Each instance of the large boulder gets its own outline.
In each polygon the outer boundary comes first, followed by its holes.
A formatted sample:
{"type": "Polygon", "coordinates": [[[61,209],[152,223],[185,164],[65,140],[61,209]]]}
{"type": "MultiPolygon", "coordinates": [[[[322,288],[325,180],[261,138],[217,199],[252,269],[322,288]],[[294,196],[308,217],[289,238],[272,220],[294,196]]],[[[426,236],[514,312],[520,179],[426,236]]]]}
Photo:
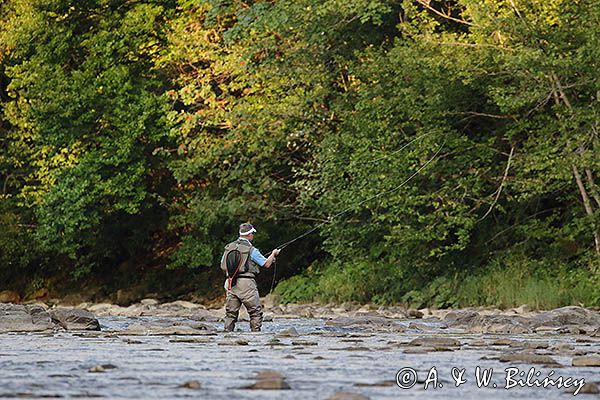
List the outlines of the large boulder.
{"type": "Polygon", "coordinates": [[[526,333],[531,332],[530,321],[525,317],[518,315],[483,315],[473,311],[458,311],[447,314],[444,320],[450,327],[463,329],[468,332],[479,333],[517,334],[526,333]]]}
{"type": "Polygon", "coordinates": [[[519,334],[523,333],[551,331],[573,333],[593,333],[600,325],[600,312],[576,306],[568,306],[532,315],[507,314],[496,312],[491,314],[467,310],[451,311],[443,318],[449,327],[463,329],[468,332],[479,333],[519,334]]]}
{"type": "Polygon", "coordinates": [[[476,333],[486,333],[509,334],[522,334],[531,332],[528,319],[517,315],[513,316],[501,315],[480,315],[472,321],[468,331],[476,333]]]}
{"type": "Polygon", "coordinates": [[[100,330],[100,325],[97,319],[91,312],[79,309],[56,308],[49,312],[53,322],[67,330],[100,330]]]}
{"type": "Polygon", "coordinates": [[[534,326],[562,327],[567,326],[600,327],[600,312],[576,306],[568,306],[544,312],[534,317],[534,326]]]}
{"type": "Polygon", "coordinates": [[[452,311],[447,314],[444,318],[444,322],[445,321],[449,327],[467,326],[473,322],[473,320],[480,316],[477,312],[470,310],[459,310],[457,311],[452,311]]]}
{"type": "Polygon", "coordinates": [[[0,333],[13,332],[30,332],[51,330],[54,326],[50,315],[43,306],[37,305],[18,305],[6,303],[0,304],[0,333]]]}
{"type": "Polygon", "coordinates": [[[5,290],[0,292],[0,303],[18,303],[22,300],[20,296],[17,292],[5,290]]]}

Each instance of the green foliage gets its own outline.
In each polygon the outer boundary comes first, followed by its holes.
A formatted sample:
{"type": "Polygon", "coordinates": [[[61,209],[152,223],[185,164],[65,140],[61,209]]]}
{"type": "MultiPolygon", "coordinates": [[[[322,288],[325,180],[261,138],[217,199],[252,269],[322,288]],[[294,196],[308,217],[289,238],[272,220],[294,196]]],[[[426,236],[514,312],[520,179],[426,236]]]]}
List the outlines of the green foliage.
{"type": "Polygon", "coordinates": [[[402,275],[396,267],[391,265],[373,264],[366,260],[357,259],[350,263],[335,262],[324,265],[312,265],[301,275],[294,276],[278,285],[275,292],[281,295],[282,302],[309,302],[313,301],[326,302],[345,302],[350,301],[362,303],[373,302],[379,304],[387,304],[395,302],[398,297],[410,287],[409,283],[402,275]]]}
{"type": "Polygon", "coordinates": [[[371,265],[358,262],[350,266],[330,265],[320,270],[309,269],[309,273],[292,277],[278,285],[276,291],[281,296],[282,302],[342,302],[351,301],[363,303],[391,304],[400,302],[413,307],[453,308],[480,306],[493,306],[503,308],[517,307],[525,303],[536,309],[550,309],[574,304],[589,307],[598,307],[600,303],[600,282],[597,275],[590,276],[585,270],[546,259],[535,261],[521,254],[509,254],[495,259],[489,265],[474,274],[464,272],[436,277],[429,282],[415,286],[401,276],[393,275],[397,269],[371,265]]]}
{"type": "Polygon", "coordinates": [[[117,4],[103,1],[84,1],[75,3],[57,0],[15,0],[6,4],[2,19],[4,23],[0,38],[5,47],[5,73],[10,82],[5,89],[8,96],[3,108],[7,120],[12,126],[11,135],[23,145],[11,144],[28,148],[23,162],[32,167],[20,178],[22,186],[16,196],[24,208],[34,211],[36,217],[35,244],[51,254],[68,256],[79,269],[74,273],[79,274],[100,263],[117,262],[125,255],[140,251],[140,235],[145,240],[154,223],[145,221],[160,216],[159,206],[153,196],[153,187],[160,184],[160,176],[151,164],[157,164],[151,155],[152,148],[166,137],[167,127],[164,115],[164,101],[155,89],[160,85],[152,68],[155,55],[159,49],[162,33],[158,23],[162,17],[163,8],[158,2],[117,4]]]}
{"type": "Polygon", "coordinates": [[[311,302],[318,299],[319,291],[319,287],[314,276],[296,275],[284,281],[276,287],[275,293],[281,295],[281,302],[285,304],[288,303],[298,303],[311,302]]]}
{"type": "Polygon", "coordinates": [[[573,304],[590,307],[598,307],[600,300],[599,280],[597,276],[591,276],[583,270],[548,260],[535,261],[520,255],[495,259],[489,266],[474,275],[460,274],[450,277],[438,277],[422,289],[410,291],[404,296],[403,300],[417,306],[427,305],[441,308],[452,307],[466,307],[482,305],[506,308],[527,304],[536,309],[550,309],[573,304]]]}
{"type": "Polygon", "coordinates": [[[159,266],[215,269],[224,244],[236,236],[238,223],[249,220],[260,229],[255,243],[265,252],[326,220],[319,232],[284,250],[278,278],[292,277],[277,287],[285,301],[348,301],[459,306],[478,304],[553,306],[571,303],[597,304],[598,258],[600,254],[600,203],[598,142],[600,78],[598,74],[600,8],[593,2],[556,0],[423,2],[374,0],[192,1],[10,0],[0,3],[0,166],[4,187],[0,217],[8,227],[0,227],[1,259],[21,266],[58,264],[78,275],[148,254],[159,266]]]}

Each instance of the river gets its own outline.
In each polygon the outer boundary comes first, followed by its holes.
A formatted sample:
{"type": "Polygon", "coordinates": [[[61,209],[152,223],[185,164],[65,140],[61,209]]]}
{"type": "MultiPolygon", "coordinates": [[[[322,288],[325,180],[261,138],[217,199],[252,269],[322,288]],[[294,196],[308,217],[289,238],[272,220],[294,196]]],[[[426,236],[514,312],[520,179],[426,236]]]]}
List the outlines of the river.
{"type": "MultiPolygon", "coordinates": [[[[151,323],[159,317],[98,317],[103,332],[8,333],[0,335],[0,396],[6,398],[46,398],[50,397],[87,398],[97,397],[117,398],[298,399],[325,399],[339,391],[362,394],[372,399],[422,398],[427,399],[563,399],[572,397],[563,388],[517,387],[506,389],[506,368],[514,367],[525,373],[534,367],[540,381],[552,371],[554,380],[559,376],[594,382],[600,381],[600,367],[571,367],[572,354],[600,354],[600,341],[571,335],[531,334],[512,335],[472,334],[444,332],[442,338],[459,340],[460,346],[437,346],[436,351],[409,345],[413,339],[440,337],[435,331],[427,333],[409,330],[405,332],[376,332],[360,327],[330,327],[320,318],[276,319],[272,322],[266,322],[261,333],[247,333],[247,323],[239,323],[240,332],[228,333],[208,331],[204,334],[191,336],[161,335],[152,336],[142,335],[129,336],[118,332],[131,325],[151,323]],[[561,365],[521,364],[501,362],[496,358],[522,350],[510,343],[542,343],[536,354],[548,354],[561,365]],[[274,370],[285,376],[291,390],[251,390],[243,388],[255,382],[255,373],[266,369],[274,370]],[[418,381],[411,389],[402,389],[396,383],[396,373],[403,368],[413,368],[418,376],[418,381]],[[476,367],[493,370],[492,378],[487,387],[478,388],[475,378],[476,367]],[[453,367],[464,369],[464,382],[457,388],[451,373],[453,367]],[[300,334],[295,337],[276,337],[277,333],[293,326],[300,334]],[[194,389],[181,386],[190,381],[198,381],[202,387],[194,389]],[[104,372],[89,372],[102,364],[104,372]],[[424,387],[428,376],[430,380],[426,391],[424,387]],[[436,366],[437,382],[432,368],[436,366]],[[567,355],[561,348],[571,349],[567,355]]],[[[219,330],[220,323],[205,323],[219,330]]],[[[185,322],[185,318],[170,318],[174,321],[185,322]]],[[[580,394],[576,397],[590,398],[595,396],[580,394]]],[[[456,378],[460,370],[454,370],[456,378]]]]}

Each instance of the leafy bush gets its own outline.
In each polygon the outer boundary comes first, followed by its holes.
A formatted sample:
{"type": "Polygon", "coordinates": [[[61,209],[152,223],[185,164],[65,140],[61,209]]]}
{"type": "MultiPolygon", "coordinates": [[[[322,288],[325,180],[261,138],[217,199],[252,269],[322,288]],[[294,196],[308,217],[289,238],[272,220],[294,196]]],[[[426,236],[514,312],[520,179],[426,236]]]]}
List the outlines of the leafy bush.
{"type": "Polygon", "coordinates": [[[573,304],[590,307],[600,307],[600,278],[585,268],[578,268],[558,262],[552,262],[546,259],[541,260],[530,260],[521,255],[517,257],[511,256],[495,259],[490,265],[474,274],[463,273],[452,276],[439,276],[422,289],[409,292],[402,299],[417,306],[431,306],[440,308],[477,306],[482,305],[504,308],[515,307],[526,304],[535,309],[549,309],[573,304]]]}

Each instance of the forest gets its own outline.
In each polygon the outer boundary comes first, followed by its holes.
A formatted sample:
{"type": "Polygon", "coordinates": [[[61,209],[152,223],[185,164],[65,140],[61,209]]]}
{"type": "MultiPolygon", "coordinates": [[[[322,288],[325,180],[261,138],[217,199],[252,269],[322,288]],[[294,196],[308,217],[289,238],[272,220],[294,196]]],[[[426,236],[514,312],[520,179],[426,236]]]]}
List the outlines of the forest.
{"type": "Polygon", "coordinates": [[[97,302],[131,290],[133,298],[153,293],[165,299],[192,293],[202,299],[222,295],[223,274],[218,267],[224,245],[237,237],[239,223],[250,222],[257,228],[255,245],[265,253],[317,226],[317,230],[282,250],[274,271],[263,271],[259,284],[263,296],[273,288],[284,302],[346,302],[445,307],[530,305],[542,309],[573,304],[600,308],[600,1],[569,0],[0,0],[0,290],[15,290],[24,298],[78,294],[97,302]]]}

